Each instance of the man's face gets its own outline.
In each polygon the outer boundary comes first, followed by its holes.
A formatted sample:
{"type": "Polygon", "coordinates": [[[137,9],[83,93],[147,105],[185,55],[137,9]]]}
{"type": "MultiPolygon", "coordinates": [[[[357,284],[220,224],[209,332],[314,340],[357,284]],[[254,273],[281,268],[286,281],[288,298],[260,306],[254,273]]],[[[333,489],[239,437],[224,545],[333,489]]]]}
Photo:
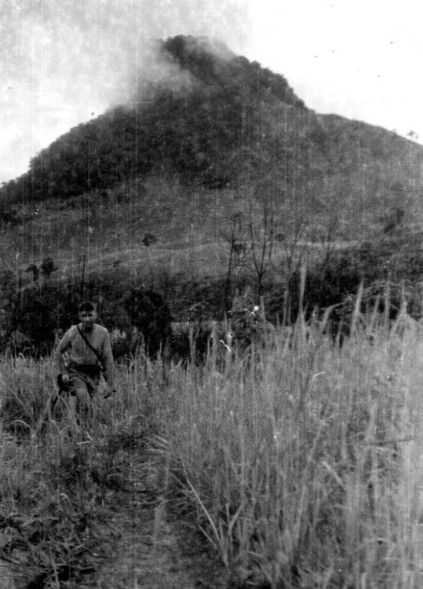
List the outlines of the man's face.
{"type": "Polygon", "coordinates": [[[85,331],[89,331],[93,328],[95,321],[97,317],[97,312],[93,310],[94,311],[83,311],[79,313],[79,319],[82,324],[83,330],[85,331]]]}

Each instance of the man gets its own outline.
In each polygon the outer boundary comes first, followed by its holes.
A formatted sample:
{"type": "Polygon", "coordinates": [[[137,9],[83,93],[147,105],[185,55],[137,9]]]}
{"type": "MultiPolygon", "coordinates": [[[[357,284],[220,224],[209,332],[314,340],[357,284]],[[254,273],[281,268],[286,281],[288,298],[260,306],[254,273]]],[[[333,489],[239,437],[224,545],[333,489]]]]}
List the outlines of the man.
{"type": "Polygon", "coordinates": [[[98,316],[95,304],[91,302],[84,302],[79,306],[78,314],[79,323],[71,327],[64,335],[58,345],[55,359],[59,374],[58,381],[60,388],[69,392],[76,402],[75,411],[79,414],[83,413],[87,416],[92,415],[92,399],[98,392],[103,392],[104,396],[108,396],[113,392],[114,370],[113,359],[110,338],[108,330],[96,322],[98,316]]]}

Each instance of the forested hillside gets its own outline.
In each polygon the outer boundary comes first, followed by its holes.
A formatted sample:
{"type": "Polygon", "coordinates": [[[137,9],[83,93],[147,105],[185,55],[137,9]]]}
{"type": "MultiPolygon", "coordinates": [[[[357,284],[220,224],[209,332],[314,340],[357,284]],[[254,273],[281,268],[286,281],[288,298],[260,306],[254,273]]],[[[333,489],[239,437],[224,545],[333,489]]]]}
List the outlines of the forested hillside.
{"type": "Polygon", "coordinates": [[[82,282],[94,272],[121,282],[120,275],[138,276],[155,288],[187,281],[203,284],[222,281],[225,302],[236,281],[249,284],[259,293],[274,281],[286,285],[306,260],[310,269],[328,266],[338,252],[354,253],[354,281],[344,280],[343,289],[365,277],[368,283],[381,276],[417,280],[423,274],[420,227],[423,220],[423,147],[384,129],[333,115],[321,115],[306,107],[284,77],[232,53],[227,47],[207,39],[179,36],[157,43],[155,68],[142,75],[130,101],[70,130],[33,158],[28,172],[0,189],[0,213],[1,269],[19,285],[34,281],[43,259],[52,258],[58,270],[52,277],[82,282]]]}
{"type": "MultiPolygon", "coordinates": [[[[306,107],[289,86],[285,78],[232,53],[226,48],[203,39],[179,36],[158,44],[159,61],[173,74],[147,81],[139,88],[131,103],[114,108],[95,119],[72,129],[32,159],[28,173],[2,187],[2,202],[27,203],[52,198],[63,199],[89,193],[116,189],[120,185],[153,176],[173,176],[184,186],[216,190],[228,189],[237,190],[261,200],[271,200],[276,207],[297,204],[318,216],[319,223],[325,225],[330,214],[332,224],[338,224],[342,238],[365,234],[366,230],[385,222],[390,209],[401,206],[405,213],[420,218],[420,199],[423,183],[422,169],[423,147],[385,130],[339,117],[317,114],[306,107]]],[[[319,231],[319,224],[314,223],[314,229],[319,231]]]]}
{"type": "Polygon", "coordinates": [[[87,124],[82,124],[58,139],[33,159],[28,173],[7,187],[8,193],[20,200],[37,200],[52,196],[62,198],[94,190],[108,188],[127,179],[141,177],[153,170],[171,170],[176,172],[184,183],[198,182],[208,187],[239,182],[239,165],[246,156],[245,149],[265,148],[269,152],[275,149],[274,141],[262,142],[263,136],[261,125],[261,106],[281,103],[303,108],[303,104],[294,94],[283,77],[272,73],[243,58],[228,54],[222,57],[210,52],[210,46],[177,36],[160,45],[160,54],[163,61],[176,64],[181,78],[180,83],[165,79],[157,84],[147,84],[131,104],[115,108],[87,124]],[[182,72],[189,72],[189,78],[183,79],[182,72]]]}

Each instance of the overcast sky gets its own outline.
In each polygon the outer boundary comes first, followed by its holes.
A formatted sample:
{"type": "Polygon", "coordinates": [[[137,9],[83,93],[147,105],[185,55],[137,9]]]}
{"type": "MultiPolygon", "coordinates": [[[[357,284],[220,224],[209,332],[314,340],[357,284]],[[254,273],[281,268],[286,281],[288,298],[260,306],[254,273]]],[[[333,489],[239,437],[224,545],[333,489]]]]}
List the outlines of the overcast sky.
{"type": "Polygon", "coordinates": [[[0,181],[11,179],[26,171],[30,158],[72,127],[102,113],[111,105],[128,100],[139,68],[151,62],[147,41],[152,38],[165,38],[178,34],[207,35],[224,41],[231,50],[284,75],[298,96],[310,107],[321,113],[334,113],[385,127],[405,135],[412,130],[423,143],[423,84],[420,71],[423,60],[423,35],[421,31],[423,4],[420,0],[91,0],[0,0],[0,181]]]}

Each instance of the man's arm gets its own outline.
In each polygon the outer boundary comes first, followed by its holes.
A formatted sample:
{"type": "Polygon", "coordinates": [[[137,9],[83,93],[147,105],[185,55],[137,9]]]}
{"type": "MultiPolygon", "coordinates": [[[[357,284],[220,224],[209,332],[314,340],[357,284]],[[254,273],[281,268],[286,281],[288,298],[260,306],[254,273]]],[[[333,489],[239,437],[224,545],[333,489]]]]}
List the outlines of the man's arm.
{"type": "Polygon", "coordinates": [[[105,378],[109,387],[113,389],[114,383],[114,363],[110,338],[110,334],[106,331],[105,336],[103,342],[102,350],[103,352],[102,356],[105,372],[105,378]]]}
{"type": "Polygon", "coordinates": [[[59,343],[56,350],[55,355],[55,364],[59,373],[61,373],[66,369],[64,354],[69,347],[70,347],[71,341],[69,330],[64,334],[62,339],[59,343]]]}

